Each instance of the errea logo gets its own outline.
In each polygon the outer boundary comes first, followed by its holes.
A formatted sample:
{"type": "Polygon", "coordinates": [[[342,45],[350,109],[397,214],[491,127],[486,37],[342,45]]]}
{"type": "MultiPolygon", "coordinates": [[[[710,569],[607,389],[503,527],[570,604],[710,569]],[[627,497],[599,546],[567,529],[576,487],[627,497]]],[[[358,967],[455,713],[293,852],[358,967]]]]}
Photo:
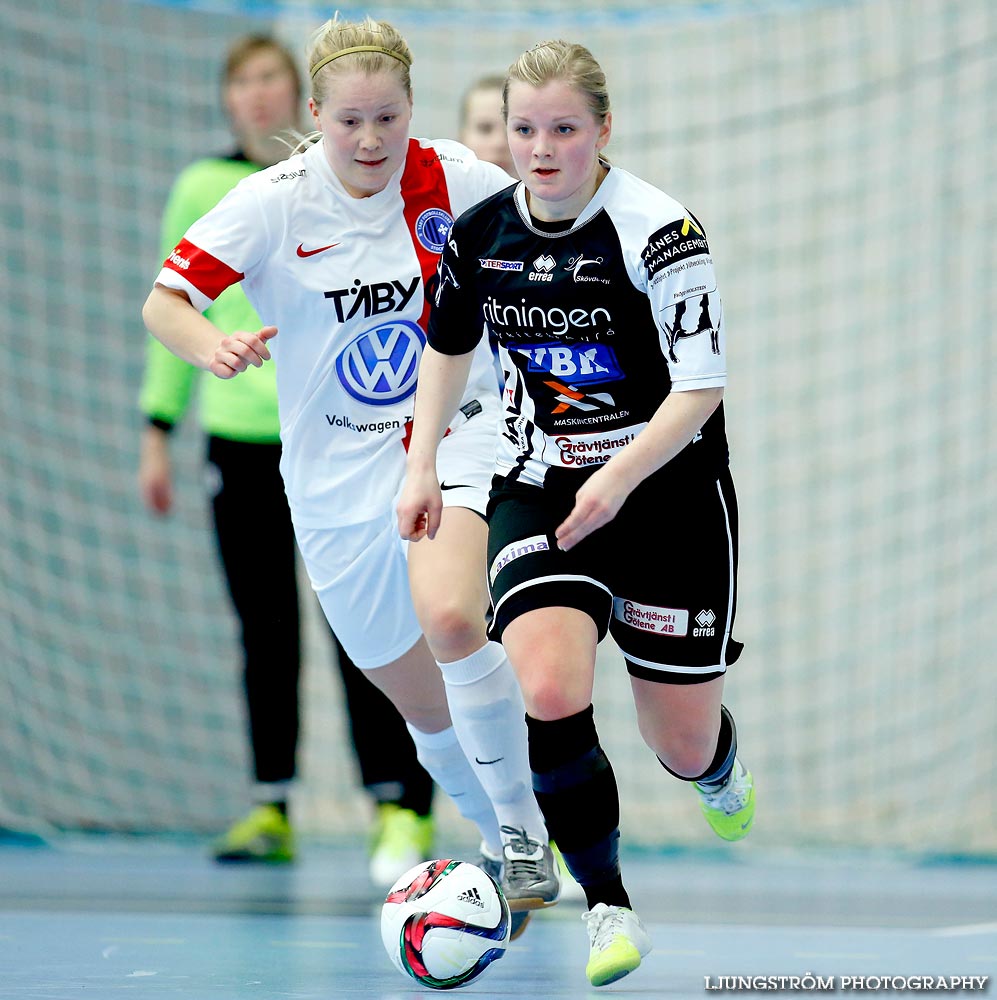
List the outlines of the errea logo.
{"type": "Polygon", "coordinates": [[[698,627],[694,628],[692,633],[694,637],[711,637],[715,635],[715,631],[714,624],[716,620],[716,614],[710,609],[704,609],[698,613],[695,619],[698,627]]]}
{"type": "Polygon", "coordinates": [[[557,265],[556,261],[550,254],[544,254],[534,260],[533,264],[534,270],[529,273],[529,280],[534,281],[550,282],[553,278],[553,271],[557,265]]]}

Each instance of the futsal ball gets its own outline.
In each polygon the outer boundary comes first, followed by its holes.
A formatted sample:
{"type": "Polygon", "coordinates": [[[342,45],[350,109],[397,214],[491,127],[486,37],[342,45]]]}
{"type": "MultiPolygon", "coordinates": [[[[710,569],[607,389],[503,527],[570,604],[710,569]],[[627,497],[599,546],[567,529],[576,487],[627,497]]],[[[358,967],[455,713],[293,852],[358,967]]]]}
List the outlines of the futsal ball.
{"type": "Polygon", "coordinates": [[[503,893],[493,879],[480,868],[470,863],[446,859],[439,859],[420,863],[402,875],[390,889],[382,909],[381,930],[383,944],[393,964],[403,973],[432,989],[450,989],[463,986],[478,978],[489,965],[505,953],[510,933],[510,911],[503,893]]]}

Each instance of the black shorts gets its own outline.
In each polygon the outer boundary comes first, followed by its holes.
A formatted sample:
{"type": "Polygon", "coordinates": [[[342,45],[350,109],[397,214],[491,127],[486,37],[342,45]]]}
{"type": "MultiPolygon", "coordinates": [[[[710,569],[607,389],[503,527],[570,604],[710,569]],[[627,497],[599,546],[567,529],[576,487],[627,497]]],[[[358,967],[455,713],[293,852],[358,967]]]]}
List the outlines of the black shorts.
{"type": "Polygon", "coordinates": [[[546,607],[572,607],[587,613],[596,623],[600,642],[609,630],[624,656],[632,676],[670,683],[699,683],[722,675],[743,649],[731,636],[736,601],[737,535],[736,495],[728,469],[717,480],[687,482],[656,475],[639,485],[614,519],[565,553],[557,548],[554,532],[573,507],[578,472],[572,489],[539,487],[495,478],[490,496],[488,566],[493,613],[488,636],[499,642],[508,623],[528,611],[546,607]]]}

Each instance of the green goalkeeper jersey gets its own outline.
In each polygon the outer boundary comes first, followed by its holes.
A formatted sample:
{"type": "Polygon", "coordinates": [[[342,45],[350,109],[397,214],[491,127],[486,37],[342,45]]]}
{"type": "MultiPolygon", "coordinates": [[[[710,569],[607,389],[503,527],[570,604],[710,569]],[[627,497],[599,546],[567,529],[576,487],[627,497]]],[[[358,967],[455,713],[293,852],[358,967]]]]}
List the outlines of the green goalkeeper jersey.
{"type": "MultiPolygon", "coordinates": [[[[251,443],[274,443],[280,441],[275,369],[271,361],[259,368],[251,367],[233,379],[223,380],[178,358],[150,336],[139,407],[149,420],[172,427],[184,417],[198,385],[198,412],[203,429],[211,435],[251,443]]],[[[163,258],[175,247],[192,223],[209,211],[243,178],[262,168],[236,153],[228,158],[203,158],[184,169],[174,183],[165,208],[161,228],[163,258]]],[[[242,291],[240,284],[228,287],[204,314],[222,331],[257,330],[263,325],[242,291]]]]}

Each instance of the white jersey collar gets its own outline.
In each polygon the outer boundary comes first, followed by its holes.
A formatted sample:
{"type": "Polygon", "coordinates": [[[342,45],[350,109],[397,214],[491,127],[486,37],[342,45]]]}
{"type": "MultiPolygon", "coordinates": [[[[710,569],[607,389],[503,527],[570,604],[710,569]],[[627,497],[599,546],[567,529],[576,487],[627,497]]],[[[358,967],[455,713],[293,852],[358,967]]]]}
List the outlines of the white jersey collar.
{"type": "Polygon", "coordinates": [[[368,211],[374,215],[380,214],[386,204],[391,203],[400,197],[401,180],[407,161],[407,153],[405,159],[388,181],[385,188],[375,194],[362,198],[355,198],[346,190],[342,182],[332,168],[324,152],[324,139],[321,139],[305,152],[305,156],[311,157],[310,168],[314,169],[324,183],[332,189],[340,198],[344,199],[359,211],[368,211]]]}

